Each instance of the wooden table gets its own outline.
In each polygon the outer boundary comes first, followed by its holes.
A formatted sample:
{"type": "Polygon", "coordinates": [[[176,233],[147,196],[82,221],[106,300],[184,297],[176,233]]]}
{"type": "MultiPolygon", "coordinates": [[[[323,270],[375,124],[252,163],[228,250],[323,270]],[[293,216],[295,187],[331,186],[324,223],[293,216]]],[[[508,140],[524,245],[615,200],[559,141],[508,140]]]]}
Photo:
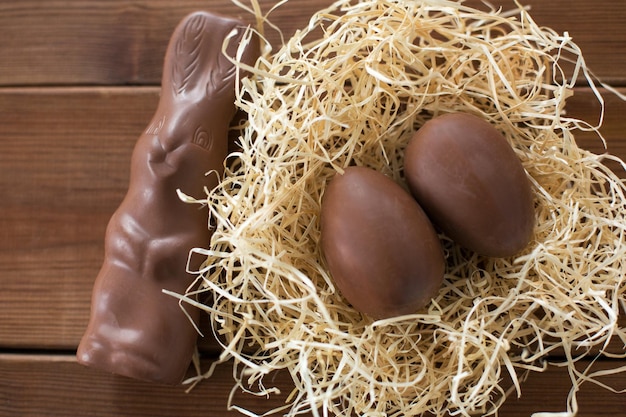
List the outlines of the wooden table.
{"type": "MultiPolygon", "coordinates": [[[[226,401],[232,383],[228,366],[219,367],[215,376],[187,395],[181,387],[162,387],[104,374],[78,365],[73,355],[87,321],[92,283],[103,256],[103,236],[106,224],[126,190],[131,149],[152,115],[158,99],[162,60],[169,36],[181,17],[194,10],[207,9],[227,14],[241,14],[229,0],[140,0],[92,1],[4,0],[0,5],[0,416],[227,416],[226,401]]],[[[527,0],[536,21],[560,31],[568,31],[582,48],[588,63],[597,76],[626,93],[626,2],[611,0],[527,0]]],[[[534,411],[564,411],[570,379],[562,369],[550,368],[544,373],[532,375],[523,388],[523,398],[509,400],[500,412],[505,417],[529,416],[534,411]]],[[[626,394],[615,394],[589,383],[579,392],[580,416],[626,416],[626,394]]],[[[607,114],[603,130],[611,152],[626,159],[626,102],[607,94],[607,114]]],[[[311,14],[330,0],[293,0],[272,15],[288,35],[305,24],[311,14]]],[[[599,110],[588,87],[580,86],[567,107],[572,114],[595,121],[599,110]]],[[[265,410],[281,400],[243,397],[241,403],[253,409],[265,410]]],[[[590,135],[580,134],[578,142],[600,153],[602,144],[590,135]]],[[[218,353],[213,342],[202,343],[206,362],[218,353]]],[[[603,358],[598,365],[606,367],[626,366],[626,360],[603,358]]],[[[625,374],[607,378],[607,382],[625,389],[625,374]]],[[[511,0],[494,0],[506,8],[514,7],[511,0]]],[[[274,0],[260,1],[267,8],[274,0]]],[[[286,387],[289,379],[279,375],[286,387]]],[[[622,353],[625,346],[612,346],[622,353]]]]}

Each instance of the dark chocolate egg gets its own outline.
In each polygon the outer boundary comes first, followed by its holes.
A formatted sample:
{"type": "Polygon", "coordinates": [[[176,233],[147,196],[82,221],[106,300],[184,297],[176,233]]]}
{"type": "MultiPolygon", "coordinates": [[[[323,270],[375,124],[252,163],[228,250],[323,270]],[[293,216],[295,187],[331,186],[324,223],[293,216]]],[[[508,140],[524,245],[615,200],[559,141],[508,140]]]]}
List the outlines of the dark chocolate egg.
{"type": "Polygon", "coordinates": [[[451,113],[434,118],[427,122],[416,132],[406,148],[404,163],[406,180],[412,193],[436,226],[457,243],[482,255],[498,257],[511,256],[525,248],[531,239],[535,221],[533,195],[529,181],[521,162],[503,135],[488,122],[476,116],[460,113],[451,113]]]}
{"type": "Polygon", "coordinates": [[[363,167],[348,167],[343,174],[337,174],[330,182],[325,191],[321,212],[321,246],[328,268],[337,287],[345,298],[355,309],[376,319],[387,318],[416,312],[430,302],[441,286],[444,272],[444,258],[441,244],[433,226],[419,205],[410,194],[394,181],[375,170],[363,167]]]}

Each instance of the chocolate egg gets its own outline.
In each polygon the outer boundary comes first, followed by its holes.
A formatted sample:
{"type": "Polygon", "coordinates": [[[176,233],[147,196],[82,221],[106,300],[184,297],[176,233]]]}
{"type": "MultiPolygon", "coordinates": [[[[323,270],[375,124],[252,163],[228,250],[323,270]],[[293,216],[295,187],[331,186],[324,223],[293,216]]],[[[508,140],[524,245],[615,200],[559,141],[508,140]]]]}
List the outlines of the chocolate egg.
{"type": "Polygon", "coordinates": [[[427,122],[416,132],[406,148],[404,163],[406,180],[412,193],[436,226],[459,244],[482,255],[500,257],[514,255],[526,247],[531,238],[535,222],[533,196],[529,180],[519,158],[504,137],[488,122],[476,116],[459,113],[450,113],[435,118],[427,122]]]}
{"type": "Polygon", "coordinates": [[[387,318],[416,312],[430,302],[441,286],[444,272],[444,259],[441,244],[433,226],[419,205],[410,194],[391,179],[372,169],[363,167],[348,167],[343,174],[337,174],[330,182],[325,191],[321,211],[321,246],[328,268],[337,287],[345,298],[355,309],[376,319],[387,318]]]}

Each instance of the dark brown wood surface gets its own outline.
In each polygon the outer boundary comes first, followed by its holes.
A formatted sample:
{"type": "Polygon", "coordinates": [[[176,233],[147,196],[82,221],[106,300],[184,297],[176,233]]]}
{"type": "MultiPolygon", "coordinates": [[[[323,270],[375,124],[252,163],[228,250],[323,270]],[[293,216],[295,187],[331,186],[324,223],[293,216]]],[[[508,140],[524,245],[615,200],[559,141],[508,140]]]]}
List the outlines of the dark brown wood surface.
{"type": "MultiPolygon", "coordinates": [[[[142,1],[121,0],[109,1],[4,0],[0,6],[0,416],[201,416],[226,415],[225,406],[232,381],[227,367],[220,367],[215,377],[187,395],[181,387],[162,388],[106,375],[79,366],[72,357],[88,317],[91,286],[102,259],[104,226],[126,190],[131,149],[152,115],[158,100],[162,60],[167,42],[175,25],[188,12],[202,8],[228,14],[244,14],[228,0],[142,1]]],[[[567,31],[577,41],[594,73],[626,94],[626,2],[610,0],[584,1],[528,1],[535,21],[561,32],[567,31]]],[[[538,410],[563,411],[569,380],[566,371],[551,367],[547,372],[531,376],[523,386],[523,398],[507,402],[500,414],[509,417],[528,416],[538,410]]],[[[613,394],[598,386],[586,384],[581,392],[581,416],[626,416],[626,394],[613,394]]],[[[606,94],[607,113],[602,131],[608,142],[608,151],[626,159],[626,103],[613,95],[606,94]]],[[[330,4],[329,0],[292,0],[271,15],[287,36],[306,23],[313,11],[330,4]]],[[[581,84],[568,104],[568,112],[586,120],[597,121],[599,106],[589,89],[581,84]]],[[[259,411],[277,404],[280,399],[242,398],[243,403],[259,411]]],[[[603,152],[601,141],[589,134],[579,133],[576,140],[594,152],[603,152]]],[[[209,339],[201,344],[207,361],[218,352],[217,344],[209,339]]],[[[625,389],[625,374],[608,378],[617,388],[625,389]]],[[[600,366],[626,366],[626,361],[603,358],[600,366]]],[[[613,352],[625,352],[623,342],[610,345],[613,352]]],[[[511,9],[512,0],[493,1],[511,9]]],[[[266,11],[275,2],[266,0],[260,2],[266,11]]],[[[287,375],[278,375],[282,385],[289,386],[287,375]]],[[[268,32],[268,37],[277,44],[277,34],[268,32]]]]}
{"type": "MultiPolygon", "coordinates": [[[[0,73],[0,85],[90,85],[155,84],[159,82],[163,55],[173,28],[184,15],[194,10],[207,9],[221,13],[245,17],[248,15],[228,0],[183,0],[174,2],[166,0],[6,0],[0,3],[0,73]]],[[[626,13],[626,2],[610,0],[585,1],[581,0],[527,0],[520,3],[530,6],[534,21],[562,33],[568,32],[584,51],[586,60],[598,76],[612,83],[623,81],[625,77],[626,57],[623,50],[626,40],[626,33],[623,29],[623,20],[626,13]]],[[[332,3],[332,0],[292,0],[288,3],[270,15],[272,21],[279,24],[286,37],[305,25],[313,12],[332,3]]],[[[490,2],[506,10],[514,7],[513,0],[499,0],[490,2]]],[[[268,11],[277,0],[260,0],[263,10],[268,11]]],[[[278,33],[269,29],[266,36],[275,43],[279,40],[278,33]]],[[[476,7],[481,4],[481,0],[470,0],[465,3],[476,7]]]]}
{"type": "MultiPolygon", "coordinates": [[[[104,374],[76,365],[74,358],[70,355],[0,354],[0,413],[4,416],[37,417],[95,416],[100,417],[142,416],[203,417],[240,416],[236,411],[227,412],[225,404],[233,384],[228,364],[218,366],[212,378],[188,393],[178,387],[169,387],[140,382],[116,376],[104,374]]],[[[510,397],[500,409],[500,415],[504,417],[530,416],[535,412],[558,412],[564,409],[569,386],[568,378],[559,368],[550,368],[542,374],[532,373],[522,386],[522,398],[510,397]]],[[[622,417],[626,408],[625,396],[592,385],[583,385],[578,397],[580,409],[579,417],[622,417]]],[[[266,386],[281,387],[281,393],[269,398],[253,396],[236,390],[233,403],[258,413],[283,405],[290,388],[289,377],[286,373],[267,376],[266,386]]],[[[602,382],[624,388],[624,377],[612,376],[602,382]]],[[[603,362],[605,367],[611,363],[603,362]]]]}

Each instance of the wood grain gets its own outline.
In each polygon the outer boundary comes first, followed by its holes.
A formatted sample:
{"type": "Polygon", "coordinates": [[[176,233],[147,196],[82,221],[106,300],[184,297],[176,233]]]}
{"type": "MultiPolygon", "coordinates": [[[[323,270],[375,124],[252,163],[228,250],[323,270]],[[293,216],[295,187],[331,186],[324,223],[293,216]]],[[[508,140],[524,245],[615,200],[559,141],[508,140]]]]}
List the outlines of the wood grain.
{"type": "MultiPolygon", "coordinates": [[[[21,0],[0,2],[0,58],[0,85],[82,85],[159,84],[162,60],[169,37],[178,21],[189,12],[202,9],[241,17],[249,21],[251,17],[230,1],[185,0],[174,2],[162,0],[94,0],[88,1],[21,0]]],[[[520,3],[531,7],[531,15],[538,24],[551,27],[560,33],[568,32],[583,50],[588,64],[599,77],[615,85],[623,85],[626,81],[626,33],[623,29],[623,22],[626,17],[626,2],[610,0],[582,1],[563,1],[525,0],[520,3]]],[[[304,27],[312,14],[319,9],[331,4],[331,0],[292,0],[269,15],[272,21],[279,25],[287,38],[297,29],[304,27]]],[[[506,10],[514,8],[514,0],[492,0],[491,3],[506,10]]],[[[280,38],[278,33],[268,28],[266,35],[271,42],[278,44],[280,38]]],[[[260,0],[263,10],[267,12],[276,1],[260,0]]],[[[470,0],[467,4],[485,9],[480,0],[470,0]]]]}
{"type": "MultiPolygon", "coordinates": [[[[166,46],[174,28],[185,15],[196,10],[206,10],[232,16],[239,16],[250,23],[250,15],[243,11],[230,1],[184,0],[174,2],[165,0],[100,0],[80,1],[21,0],[0,2],[0,56],[11,58],[0,60],[0,85],[82,85],[159,84],[166,46]]],[[[305,1],[297,0],[271,14],[280,23],[285,35],[289,36],[298,28],[304,26],[309,18],[320,6],[330,4],[332,0],[305,1]]],[[[276,31],[268,31],[267,38],[276,44],[280,38],[276,31]]],[[[276,1],[260,0],[261,7],[267,12],[276,1]]]]}
{"type": "MultiPolygon", "coordinates": [[[[238,412],[227,412],[228,397],[233,386],[233,380],[228,365],[218,367],[215,376],[187,394],[183,386],[172,387],[146,383],[100,372],[79,365],[72,355],[16,355],[0,355],[0,416],[60,417],[81,416],[115,417],[126,416],[174,416],[179,417],[194,416],[241,416],[238,412]]],[[[252,410],[260,412],[279,406],[284,399],[284,395],[269,399],[239,393],[238,400],[252,410]]],[[[289,386],[287,375],[278,377],[281,386],[289,386]]]]}
{"type": "MultiPolygon", "coordinates": [[[[42,417],[54,417],[86,416],[101,417],[136,416],[171,416],[184,417],[233,416],[241,414],[227,411],[227,399],[233,385],[230,364],[219,365],[214,375],[186,395],[182,386],[173,387],[150,384],[97,372],[78,365],[73,357],[68,355],[22,355],[0,354],[0,416],[42,417]]],[[[565,411],[567,395],[571,385],[565,369],[549,366],[545,372],[532,374],[522,385],[521,398],[510,397],[500,409],[500,415],[506,417],[529,417],[534,411],[565,411]]],[[[578,396],[580,411],[577,417],[623,416],[626,409],[626,396],[614,393],[592,384],[584,384],[578,396]]],[[[267,398],[236,392],[234,403],[260,413],[282,405],[293,384],[287,372],[268,375],[264,381],[266,387],[279,387],[282,393],[267,398]]],[[[604,378],[603,382],[617,389],[624,389],[624,378],[618,374],[604,378]]],[[[615,361],[603,361],[598,365],[598,369],[616,366],[615,361]]]]}
{"type": "Polygon", "coordinates": [[[4,347],[67,348],[76,345],[78,334],[74,326],[84,326],[95,269],[102,259],[103,239],[107,219],[121,200],[127,186],[130,154],[138,133],[143,129],[157,92],[125,89],[108,90],[94,89],[33,89],[13,89],[0,93],[0,188],[3,198],[0,208],[0,273],[3,283],[3,295],[0,304],[0,339],[4,347]]]}

